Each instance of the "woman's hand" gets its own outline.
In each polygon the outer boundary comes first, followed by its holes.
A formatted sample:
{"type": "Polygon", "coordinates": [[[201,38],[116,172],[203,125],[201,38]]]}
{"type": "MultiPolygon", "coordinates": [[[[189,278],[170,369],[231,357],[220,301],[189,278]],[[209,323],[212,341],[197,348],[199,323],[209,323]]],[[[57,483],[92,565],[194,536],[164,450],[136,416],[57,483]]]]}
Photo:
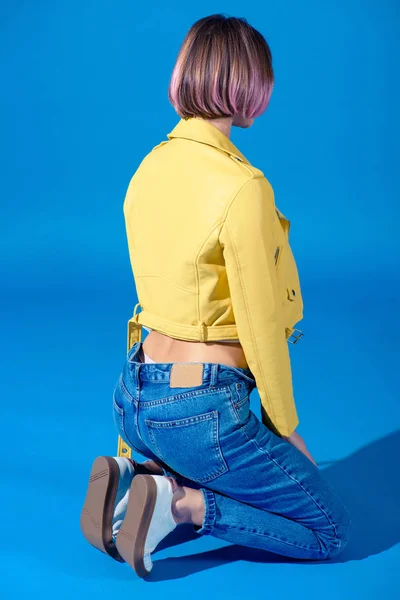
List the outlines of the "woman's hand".
{"type": "Polygon", "coordinates": [[[282,437],[294,446],[306,456],[318,467],[317,463],[315,462],[310,453],[307,449],[304,441],[302,437],[295,431],[293,431],[291,435],[287,437],[288,436],[282,436],[282,437]]]}

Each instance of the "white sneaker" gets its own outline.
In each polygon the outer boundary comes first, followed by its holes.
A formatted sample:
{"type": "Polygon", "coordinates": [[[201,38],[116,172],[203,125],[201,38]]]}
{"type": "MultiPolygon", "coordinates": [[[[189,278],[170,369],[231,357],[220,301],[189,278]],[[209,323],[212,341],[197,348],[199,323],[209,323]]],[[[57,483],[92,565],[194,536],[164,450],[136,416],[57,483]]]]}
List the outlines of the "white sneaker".
{"type": "Polygon", "coordinates": [[[123,558],[135,571],[139,577],[144,577],[149,574],[153,566],[151,554],[163,538],[176,528],[177,524],[173,516],[172,507],[173,490],[172,485],[168,477],[160,475],[136,475],[131,484],[128,503],[124,519],[117,535],[115,543],[119,553],[123,558]]]}
{"type": "Polygon", "coordinates": [[[132,458],[104,456],[98,456],[93,462],[89,478],[85,501],[81,512],[80,523],[81,531],[90,544],[120,562],[124,562],[115,545],[116,536],[125,516],[128,504],[129,492],[133,477],[139,474],[151,474],[153,470],[147,469],[146,463],[139,463],[132,458]]]}

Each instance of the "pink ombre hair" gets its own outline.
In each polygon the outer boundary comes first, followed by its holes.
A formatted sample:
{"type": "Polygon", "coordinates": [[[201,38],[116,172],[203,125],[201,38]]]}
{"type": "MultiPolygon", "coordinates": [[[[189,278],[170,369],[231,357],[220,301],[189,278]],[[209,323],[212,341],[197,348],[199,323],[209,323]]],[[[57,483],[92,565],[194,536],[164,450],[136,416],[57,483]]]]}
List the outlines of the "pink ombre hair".
{"type": "Polygon", "coordinates": [[[245,18],[226,17],[220,13],[203,18],[194,23],[186,35],[179,52],[168,89],[168,99],[181,118],[198,117],[210,119],[238,114],[246,118],[252,118],[261,115],[267,108],[272,91],[274,80],[271,51],[262,34],[248,24],[245,18]]]}

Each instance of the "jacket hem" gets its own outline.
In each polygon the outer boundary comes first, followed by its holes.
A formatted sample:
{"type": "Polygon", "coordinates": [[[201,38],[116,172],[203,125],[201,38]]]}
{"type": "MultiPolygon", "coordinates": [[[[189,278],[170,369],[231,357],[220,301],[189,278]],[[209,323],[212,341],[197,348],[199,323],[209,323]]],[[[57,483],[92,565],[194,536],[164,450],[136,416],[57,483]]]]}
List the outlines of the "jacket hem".
{"type": "Polygon", "coordinates": [[[201,321],[196,325],[183,324],[168,320],[148,312],[143,309],[137,316],[137,322],[141,325],[143,325],[175,338],[186,340],[215,341],[223,339],[238,339],[238,334],[236,324],[226,325],[207,325],[201,321]]]}
{"type": "MultiPolygon", "coordinates": [[[[238,341],[239,337],[236,324],[226,325],[207,325],[203,322],[199,322],[198,325],[191,325],[179,323],[164,319],[147,311],[143,310],[128,321],[128,333],[130,324],[138,323],[140,329],[142,325],[158,331],[174,338],[185,340],[204,341],[216,341],[230,339],[238,341]]],[[[290,337],[294,330],[292,327],[285,327],[286,340],[290,337]]],[[[128,336],[128,348],[130,341],[128,336]]]]}

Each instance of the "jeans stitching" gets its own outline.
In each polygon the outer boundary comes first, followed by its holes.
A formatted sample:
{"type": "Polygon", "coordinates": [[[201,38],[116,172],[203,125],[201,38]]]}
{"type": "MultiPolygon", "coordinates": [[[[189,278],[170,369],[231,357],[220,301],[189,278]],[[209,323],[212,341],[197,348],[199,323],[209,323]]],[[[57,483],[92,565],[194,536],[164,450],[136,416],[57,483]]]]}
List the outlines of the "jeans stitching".
{"type": "MultiPolygon", "coordinates": [[[[281,538],[276,537],[266,532],[255,531],[246,528],[238,527],[231,525],[228,527],[231,529],[235,529],[239,531],[243,531],[252,535],[256,535],[262,537],[267,537],[276,541],[292,546],[309,550],[315,550],[310,546],[306,546],[299,544],[290,542],[281,538]]],[[[316,537],[316,538],[319,543],[319,539],[313,530],[309,529],[316,537]]],[[[324,553],[322,549],[315,549],[316,552],[324,553]]]]}
{"type": "MultiPolygon", "coordinates": [[[[155,439],[153,432],[150,427],[147,427],[147,431],[148,429],[149,436],[153,444],[155,451],[155,453],[165,464],[165,460],[161,452],[160,451],[155,439]]],[[[146,419],[146,423],[147,425],[147,421],[146,419]]]]}
{"type": "Polygon", "coordinates": [[[333,529],[336,542],[337,542],[340,547],[341,541],[338,537],[336,527],[334,523],[330,518],[326,511],[322,508],[316,500],[304,487],[299,481],[287,472],[285,468],[281,465],[272,457],[268,451],[260,447],[257,442],[254,438],[250,438],[245,428],[242,428],[248,440],[254,443],[254,444],[259,451],[267,455],[269,459],[273,461],[282,471],[304,491],[314,503],[318,508],[325,516],[328,522],[333,529]]]}
{"type": "Polygon", "coordinates": [[[215,524],[216,513],[215,500],[214,493],[210,490],[206,488],[199,488],[202,493],[204,502],[205,512],[202,525],[200,529],[196,530],[197,533],[201,535],[206,535],[211,533],[214,528],[215,524]]]}
{"type": "Polygon", "coordinates": [[[126,387],[124,382],[123,379],[123,378],[121,373],[119,380],[121,388],[121,390],[124,395],[130,403],[134,403],[137,404],[137,400],[132,396],[126,387]]]}
{"type": "Polygon", "coordinates": [[[121,435],[122,439],[136,452],[140,454],[142,454],[142,452],[133,445],[128,436],[126,432],[125,425],[125,418],[126,414],[124,409],[118,406],[114,397],[113,403],[119,418],[119,423],[120,429],[123,435],[121,435]]]}
{"type": "Polygon", "coordinates": [[[213,419],[214,415],[217,411],[212,411],[210,412],[204,413],[191,417],[187,417],[180,419],[175,419],[168,421],[155,421],[151,419],[145,419],[146,425],[147,425],[156,429],[164,428],[177,427],[184,427],[189,426],[192,424],[213,419]]]}
{"type": "MultiPolygon", "coordinates": [[[[211,412],[213,414],[205,413],[199,416],[205,417],[191,422],[194,423],[198,423],[204,421],[212,421],[212,436],[215,455],[215,460],[222,465],[218,470],[208,474],[202,477],[190,478],[194,481],[200,483],[207,483],[214,480],[219,476],[223,474],[229,470],[229,468],[222,451],[221,448],[218,435],[218,411],[216,410],[211,412]],[[203,415],[210,415],[206,417],[203,415]]],[[[176,421],[169,421],[167,425],[146,418],[145,421],[150,438],[156,450],[156,453],[163,462],[166,462],[165,458],[162,453],[157,443],[153,430],[159,429],[160,430],[173,426],[176,421]]],[[[181,425],[178,427],[186,427],[190,426],[190,422],[186,425],[181,425]]],[[[180,421],[185,421],[189,419],[183,419],[180,421]]]]}
{"type": "Polygon", "coordinates": [[[217,472],[216,476],[220,475],[228,471],[229,467],[223,454],[219,437],[219,414],[216,409],[213,413],[213,431],[214,445],[215,451],[219,460],[221,464],[221,469],[217,472]]]}
{"type": "MultiPolygon", "coordinates": [[[[149,406],[153,407],[161,404],[165,404],[170,402],[179,401],[190,400],[204,394],[215,394],[226,393],[229,388],[229,385],[225,385],[222,387],[210,388],[210,387],[199,389],[201,390],[195,390],[192,392],[184,392],[165,397],[157,400],[142,401],[141,405],[142,409],[143,409],[149,406]]],[[[155,382],[151,379],[152,383],[155,382]]]]}
{"type": "Polygon", "coordinates": [[[236,385],[234,384],[228,388],[229,394],[230,406],[233,412],[238,426],[240,423],[240,418],[239,413],[236,406],[234,395],[236,396],[236,388],[234,393],[231,387],[236,385]]]}
{"type": "Polygon", "coordinates": [[[240,400],[238,400],[235,404],[237,408],[240,408],[248,402],[249,402],[249,393],[248,395],[240,400]]]}
{"type": "Polygon", "coordinates": [[[124,409],[119,406],[116,401],[115,395],[115,391],[114,393],[113,398],[113,406],[117,413],[121,416],[123,416],[124,410],[124,409]]]}

